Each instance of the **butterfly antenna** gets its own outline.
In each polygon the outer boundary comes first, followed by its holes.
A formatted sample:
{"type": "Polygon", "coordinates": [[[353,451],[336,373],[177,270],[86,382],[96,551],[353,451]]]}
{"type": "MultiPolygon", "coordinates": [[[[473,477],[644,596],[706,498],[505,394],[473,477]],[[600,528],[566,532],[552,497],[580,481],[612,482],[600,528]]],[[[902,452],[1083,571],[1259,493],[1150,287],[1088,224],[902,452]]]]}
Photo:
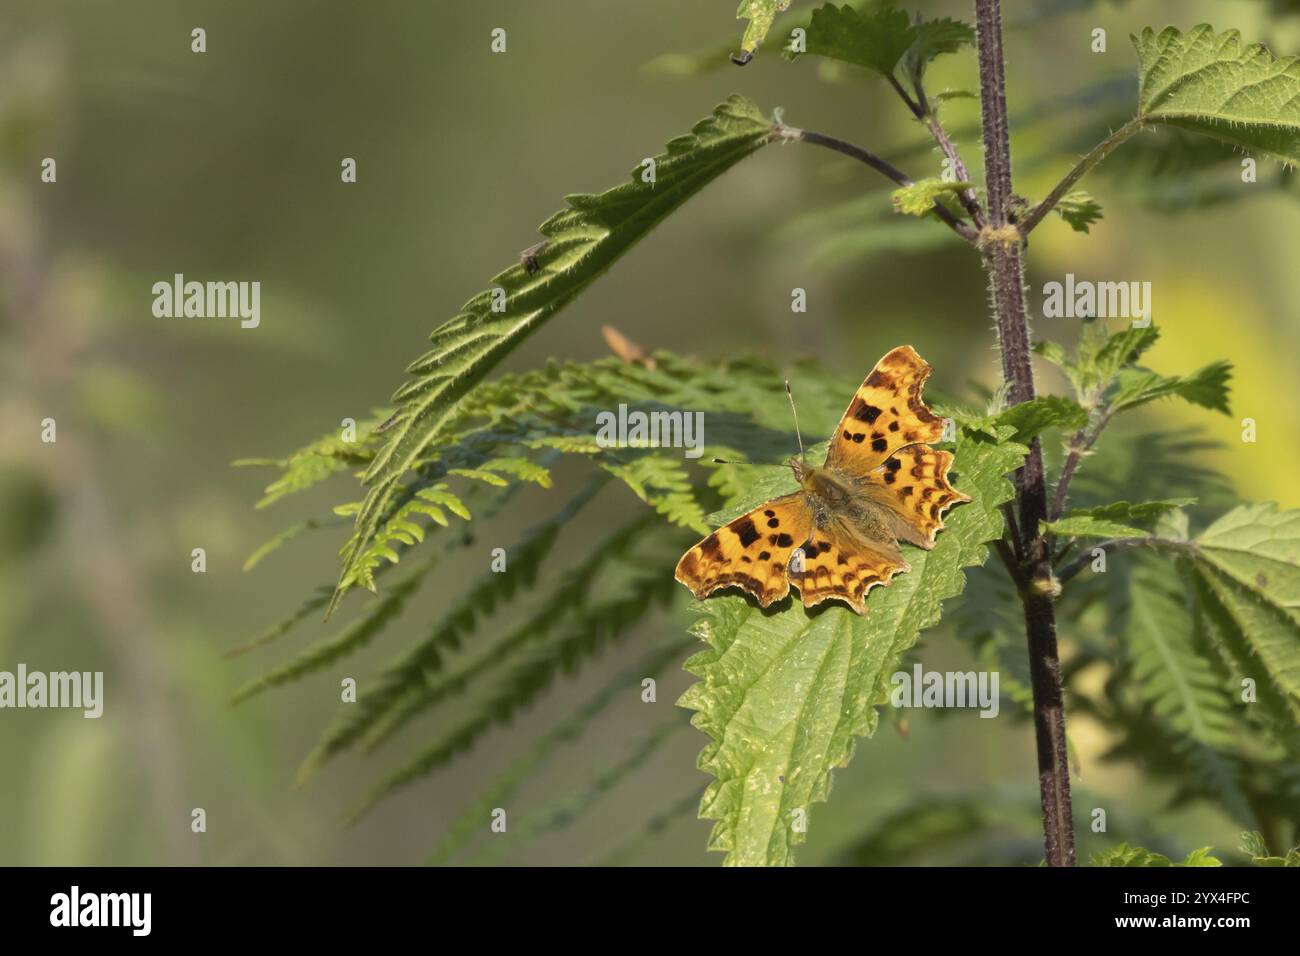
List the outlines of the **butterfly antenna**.
{"type": "Polygon", "coordinates": [[[797,412],[789,381],[785,381],[785,388],[791,407],[795,425],[797,438],[800,450],[800,455],[801,461],[806,461],[806,456],[797,417],[797,412]]]}

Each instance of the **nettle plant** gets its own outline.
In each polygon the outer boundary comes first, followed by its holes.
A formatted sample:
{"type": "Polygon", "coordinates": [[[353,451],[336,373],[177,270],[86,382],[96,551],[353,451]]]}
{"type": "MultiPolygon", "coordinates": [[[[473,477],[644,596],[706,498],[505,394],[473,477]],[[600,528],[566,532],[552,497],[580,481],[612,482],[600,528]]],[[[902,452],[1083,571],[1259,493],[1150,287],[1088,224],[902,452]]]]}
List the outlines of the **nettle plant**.
{"type": "MultiPolygon", "coordinates": [[[[465,552],[484,572],[460,594],[439,593],[438,611],[390,666],[360,686],[301,767],[300,782],[346,750],[376,748],[418,718],[441,715],[414,752],[359,800],[358,815],[403,785],[455,760],[494,725],[509,723],[563,672],[579,669],[662,607],[692,606],[692,632],[664,640],[532,739],[523,757],[484,789],[433,849],[433,861],[464,851],[542,766],[613,704],[680,663],[698,680],[678,702],[708,739],[698,763],[714,780],[670,808],[640,808],[628,846],[692,807],[715,824],[709,844],[733,864],[789,864],[836,769],[876,730],[895,673],[920,634],[948,615],[1036,733],[1046,863],[1075,863],[1065,705],[1102,723],[1122,742],[1113,753],[1176,785],[1177,799],[1209,799],[1244,826],[1248,857],[1279,864],[1300,823],[1300,512],[1234,502],[1223,479],[1189,462],[1204,443],[1142,428],[1143,408],[1168,397],[1228,415],[1228,362],[1174,375],[1142,365],[1160,330],[1151,319],[1088,322],[1074,347],[1031,338],[1023,268],[1028,236],[1053,212],[1083,234],[1102,210],[1076,183],[1137,133],[1130,183],[1161,163],[1198,172],[1236,152],[1291,164],[1300,160],[1300,63],[1206,26],[1137,33],[1138,84],[1085,93],[1082,103],[1129,101],[1130,118],[1075,163],[1045,198],[1033,203],[1013,193],[999,2],[975,0],[975,24],[923,18],[885,4],[819,7],[799,20],[782,47],[790,60],[821,56],[885,81],[945,160],[946,176],[915,179],[870,150],[790,125],[735,95],[608,192],[574,195],[540,229],[544,238],[436,330],[387,409],[270,464],[281,470],[259,507],[334,478],[359,498],[287,529],[248,559],[250,567],[300,532],[351,523],[338,578],[244,648],[261,647],[323,611],[328,619],[357,587],[376,593],[340,630],[243,687],[238,700],[323,670],[374,639],[451,556],[470,546],[472,524],[501,511],[522,486],[546,487],[557,505],[520,538],[491,553],[465,552]],[[834,602],[810,611],[789,598],[766,610],[732,590],[695,603],[673,579],[675,561],[695,539],[796,484],[783,463],[794,443],[783,379],[791,380],[805,423],[834,423],[854,387],[810,360],[779,368],[765,361],[648,354],[614,334],[615,358],[489,378],[495,366],[685,202],[750,155],[785,142],[819,145],[866,164],[897,187],[870,200],[969,245],[987,273],[1004,385],[989,395],[930,403],[952,423],[953,476],[970,501],[952,509],[932,551],[903,546],[911,571],[870,592],[864,616],[834,602]],[[948,98],[925,87],[929,64],[971,45],[977,52],[984,181],[978,186],[939,115],[948,98]],[[596,440],[597,415],[616,408],[705,414],[707,450],[697,462],[673,448],[610,446],[596,440]],[[561,543],[573,520],[610,491],[621,484],[623,519],[594,540],[561,543]],[[1070,394],[1039,395],[1031,361],[1035,354],[1063,372],[1070,394]],[[577,458],[588,476],[566,490],[552,488],[554,464],[577,458]],[[1058,656],[1058,617],[1068,620],[1069,657],[1058,656]],[[1099,665],[1106,680],[1079,680],[1099,665]]],[[[527,839],[563,827],[642,764],[685,720],[671,715],[573,794],[510,821],[509,840],[527,839]]],[[[740,13],[751,22],[736,62],[748,61],[788,0],[745,0],[740,13]]],[[[936,828],[928,804],[889,822],[893,843],[936,828]]],[[[1105,864],[1169,864],[1166,856],[1121,844],[1093,857],[1105,864]]],[[[982,825],[978,806],[956,816],[965,831],[982,825]]],[[[1217,863],[1201,849],[1187,863],[1217,863]]]]}

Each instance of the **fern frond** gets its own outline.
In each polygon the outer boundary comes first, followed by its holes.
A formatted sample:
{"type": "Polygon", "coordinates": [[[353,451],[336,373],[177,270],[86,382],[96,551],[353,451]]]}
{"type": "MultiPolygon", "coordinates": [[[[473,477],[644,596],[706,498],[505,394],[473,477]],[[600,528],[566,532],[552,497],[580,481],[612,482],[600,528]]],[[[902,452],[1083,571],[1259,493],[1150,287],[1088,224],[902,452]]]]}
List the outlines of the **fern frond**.
{"type": "Polygon", "coordinates": [[[1143,562],[1139,571],[1131,577],[1129,588],[1130,613],[1125,631],[1125,647],[1130,677],[1137,693],[1174,735],[1183,735],[1212,748],[1231,746],[1236,723],[1227,694],[1228,677],[1214,671],[1207,649],[1195,646],[1192,612],[1187,598],[1176,587],[1177,579],[1153,570],[1150,562],[1143,562]]]}
{"type": "MultiPolygon", "coordinates": [[[[528,531],[517,544],[508,549],[509,573],[488,572],[440,619],[432,634],[405,653],[400,660],[381,673],[374,686],[325,734],[298,770],[297,785],[305,783],[323,764],[361,738],[385,726],[389,734],[413,714],[436,702],[432,678],[443,669],[445,651],[458,649],[497,608],[533,586],[563,527],[590,502],[607,479],[602,476],[591,481],[558,512],[528,531]]],[[[460,673],[455,683],[462,687],[467,675],[460,673]]]]}
{"type": "MultiPolygon", "coordinates": [[[[494,807],[506,805],[524,783],[546,764],[555,751],[577,739],[600,713],[621,696],[636,693],[643,678],[657,676],[665,668],[676,661],[691,642],[687,639],[674,639],[666,642],[633,665],[622,670],[566,719],[531,744],[526,752],[492,783],[450,826],[427,862],[434,864],[445,862],[481,829],[494,807]]],[[[679,714],[670,724],[674,730],[684,726],[679,714]]],[[[512,832],[520,832],[517,823],[512,832]]],[[[527,825],[522,832],[529,833],[527,825]]]]}
{"type": "Polygon", "coordinates": [[[228,650],[226,656],[231,657],[256,649],[271,643],[290,631],[294,626],[328,603],[333,590],[332,586],[327,585],[317,589],[315,595],[304,601],[301,605],[282,620],[264,630],[249,640],[228,650]]]}
{"type": "MultiPolygon", "coordinates": [[[[579,616],[593,581],[607,568],[616,568],[626,562],[628,550],[639,534],[657,534],[648,520],[640,519],[617,531],[595,547],[584,562],[566,572],[559,583],[539,602],[526,619],[477,659],[447,675],[438,683],[408,684],[408,692],[391,704],[381,718],[374,722],[365,735],[365,748],[371,750],[377,748],[414,717],[451,696],[464,694],[469,687],[510,662],[513,655],[524,652],[537,641],[546,641],[566,624],[565,614],[579,616]]],[[[648,610],[647,605],[638,605],[634,608],[641,614],[648,610]]]]}
{"type": "Polygon", "coordinates": [[[608,793],[647,763],[674,734],[690,726],[684,715],[679,714],[662,722],[638,740],[629,752],[613,764],[597,772],[584,788],[514,825],[510,839],[494,841],[484,846],[475,859],[475,863],[495,863],[509,849],[564,829],[571,825],[608,793]]]}
{"type": "Polygon", "coordinates": [[[670,825],[685,819],[694,819],[699,800],[698,792],[693,790],[663,810],[651,816],[631,835],[602,855],[597,862],[597,866],[616,866],[624,863],[647,844],[656,840],[670,825]]]}
{"type": "Polygon", "coordinates": [[[314,646],[291,661],[274,669],[246,684],[235,692],[230,702],[239,703],[268,688],[294,680],[320,669],[363,646],[401,612],[407,600],[419,587],[443,554],[435,552],[418,565],[409,575],[395,585],[382,597],[371,602],[358,618],[342,629],[335,637],[314,646]]]}
{"type": "Polygon", "coordinates": [[[630,487],[634,493],[672,523],[691,529],[701,535],[708,534],[711,529],[706,520],[705,512],[697,500],[692,483],[682,460],[654,454],[645,454],[620,463],[612,455],[601,461],[603,467],[630,487]]]}
{"type": "Polygon", "coordinates": [[[280,468],[283,474],[264,489],[264,497],[254,506],[259,509],[267,507],[287,496],[307,489],[349,468],[366,465],[373,459],[375,447],[379,444],[376,430],[387,416],[387,412],[376,412],[369,418],[357,423],[357,441],[345,442],[337,430],[322,437],[282,459],[251,458],[237,460],[231,464],[235,467],[270,466],[280,468]]]}
{"type": "Polygon", "coordinates": [[[286,543],[304,532],[342,525],[346,522],[315,519],[309,519],[286,528],[277,534],[254,550],[246,560],[242,568],[244,572],[252,571],[264,558],[281,547],[286,543]]]}
{"type": "Polygon", "coordinates": [[[671,577],[663,573],[663,562],[670,553],[674,555],[683,543],[679,534],[666,534],[667,529],[638,522],[638,529],[622,529],[615,537],[637,543],[637,561],[623,564],[624,578],[618,586],[601,587],[601,594],[613,595],[594,602],[588,592],[590,573],[582,582],[582,587],[565,586],[556,593],[575,601],[570,607],[552,602],[504,642],[524,651],[522,661],[509,669],[490,696],[474,705],[470,715],[384,779],[359,805],[350,818],[355,821],[384,797],[448,761],[471,745],[494,724],[509,722],[519,709],[531,703],[562,669],[572,669],[612,641],[626,634],[653,606],[666,602],[678,587],[671,577]],[[539,627],[562,634],[559,638],[536,641],[539,627]],[[655,557],[647,556],[657,550],[663,551],[655,557]]]}

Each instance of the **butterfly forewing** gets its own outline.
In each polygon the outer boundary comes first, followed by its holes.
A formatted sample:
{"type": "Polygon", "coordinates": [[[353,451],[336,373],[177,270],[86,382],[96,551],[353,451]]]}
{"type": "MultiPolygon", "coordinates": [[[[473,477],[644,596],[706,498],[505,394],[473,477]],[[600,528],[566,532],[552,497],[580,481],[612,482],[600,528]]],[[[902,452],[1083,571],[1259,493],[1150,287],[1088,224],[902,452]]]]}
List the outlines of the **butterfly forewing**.
{"type": "Polygon", "coordinates": [[[807,539],[813,527],[812,512],[804,494],[800,492],[778,498],[736,519],[706,537],[684,555],[677,566],[675,577],[701,599],[719,588],[731,586],[739,587],[752,594],[763,608],[789,594],[789,562],[794,549],[807,539]]]}
{"type": "Polygon", "coordinates": [[[831,439],[825,467],[849,476],[864,475],[881,465],[897,450],[916,443],[933,443],[939,441],[943,432],[943,420],[932,414],[921,399],[922,386],[933,369],[909,346],[899,346],[882,357],[857,391],[831,439]]]}

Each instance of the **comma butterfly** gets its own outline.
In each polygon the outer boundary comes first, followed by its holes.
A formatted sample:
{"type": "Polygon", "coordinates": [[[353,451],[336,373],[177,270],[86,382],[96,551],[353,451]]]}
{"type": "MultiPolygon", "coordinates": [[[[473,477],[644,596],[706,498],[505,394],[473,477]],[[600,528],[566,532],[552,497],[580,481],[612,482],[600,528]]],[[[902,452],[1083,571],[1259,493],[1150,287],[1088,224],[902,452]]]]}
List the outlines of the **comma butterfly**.
{"type": "Polygon", "coordinates": [[[947,476],[953,454],[928,446],[942,437],[943,420],[933,415],[921,399],[921,390],[932,369],[911,346],[899,346],[881,358],[856,393],[833,436],[824,465],[817,469],[796,458],[789,461],[801,490],[770,501],[709,535],[681,557],[674,576],[700,599],[723,587],[739,587],[755,597],[763,608],[785,597],[793,583],[807,608],[832,598],[842,600],[858,613],[864,613],[866,593],[876,584],[888,585],[894,574],[911,570],[897,544],[901,541],[929,550],[943,526],[942,515],[951,505],[972,500],[952,487],[947,476]]]}

